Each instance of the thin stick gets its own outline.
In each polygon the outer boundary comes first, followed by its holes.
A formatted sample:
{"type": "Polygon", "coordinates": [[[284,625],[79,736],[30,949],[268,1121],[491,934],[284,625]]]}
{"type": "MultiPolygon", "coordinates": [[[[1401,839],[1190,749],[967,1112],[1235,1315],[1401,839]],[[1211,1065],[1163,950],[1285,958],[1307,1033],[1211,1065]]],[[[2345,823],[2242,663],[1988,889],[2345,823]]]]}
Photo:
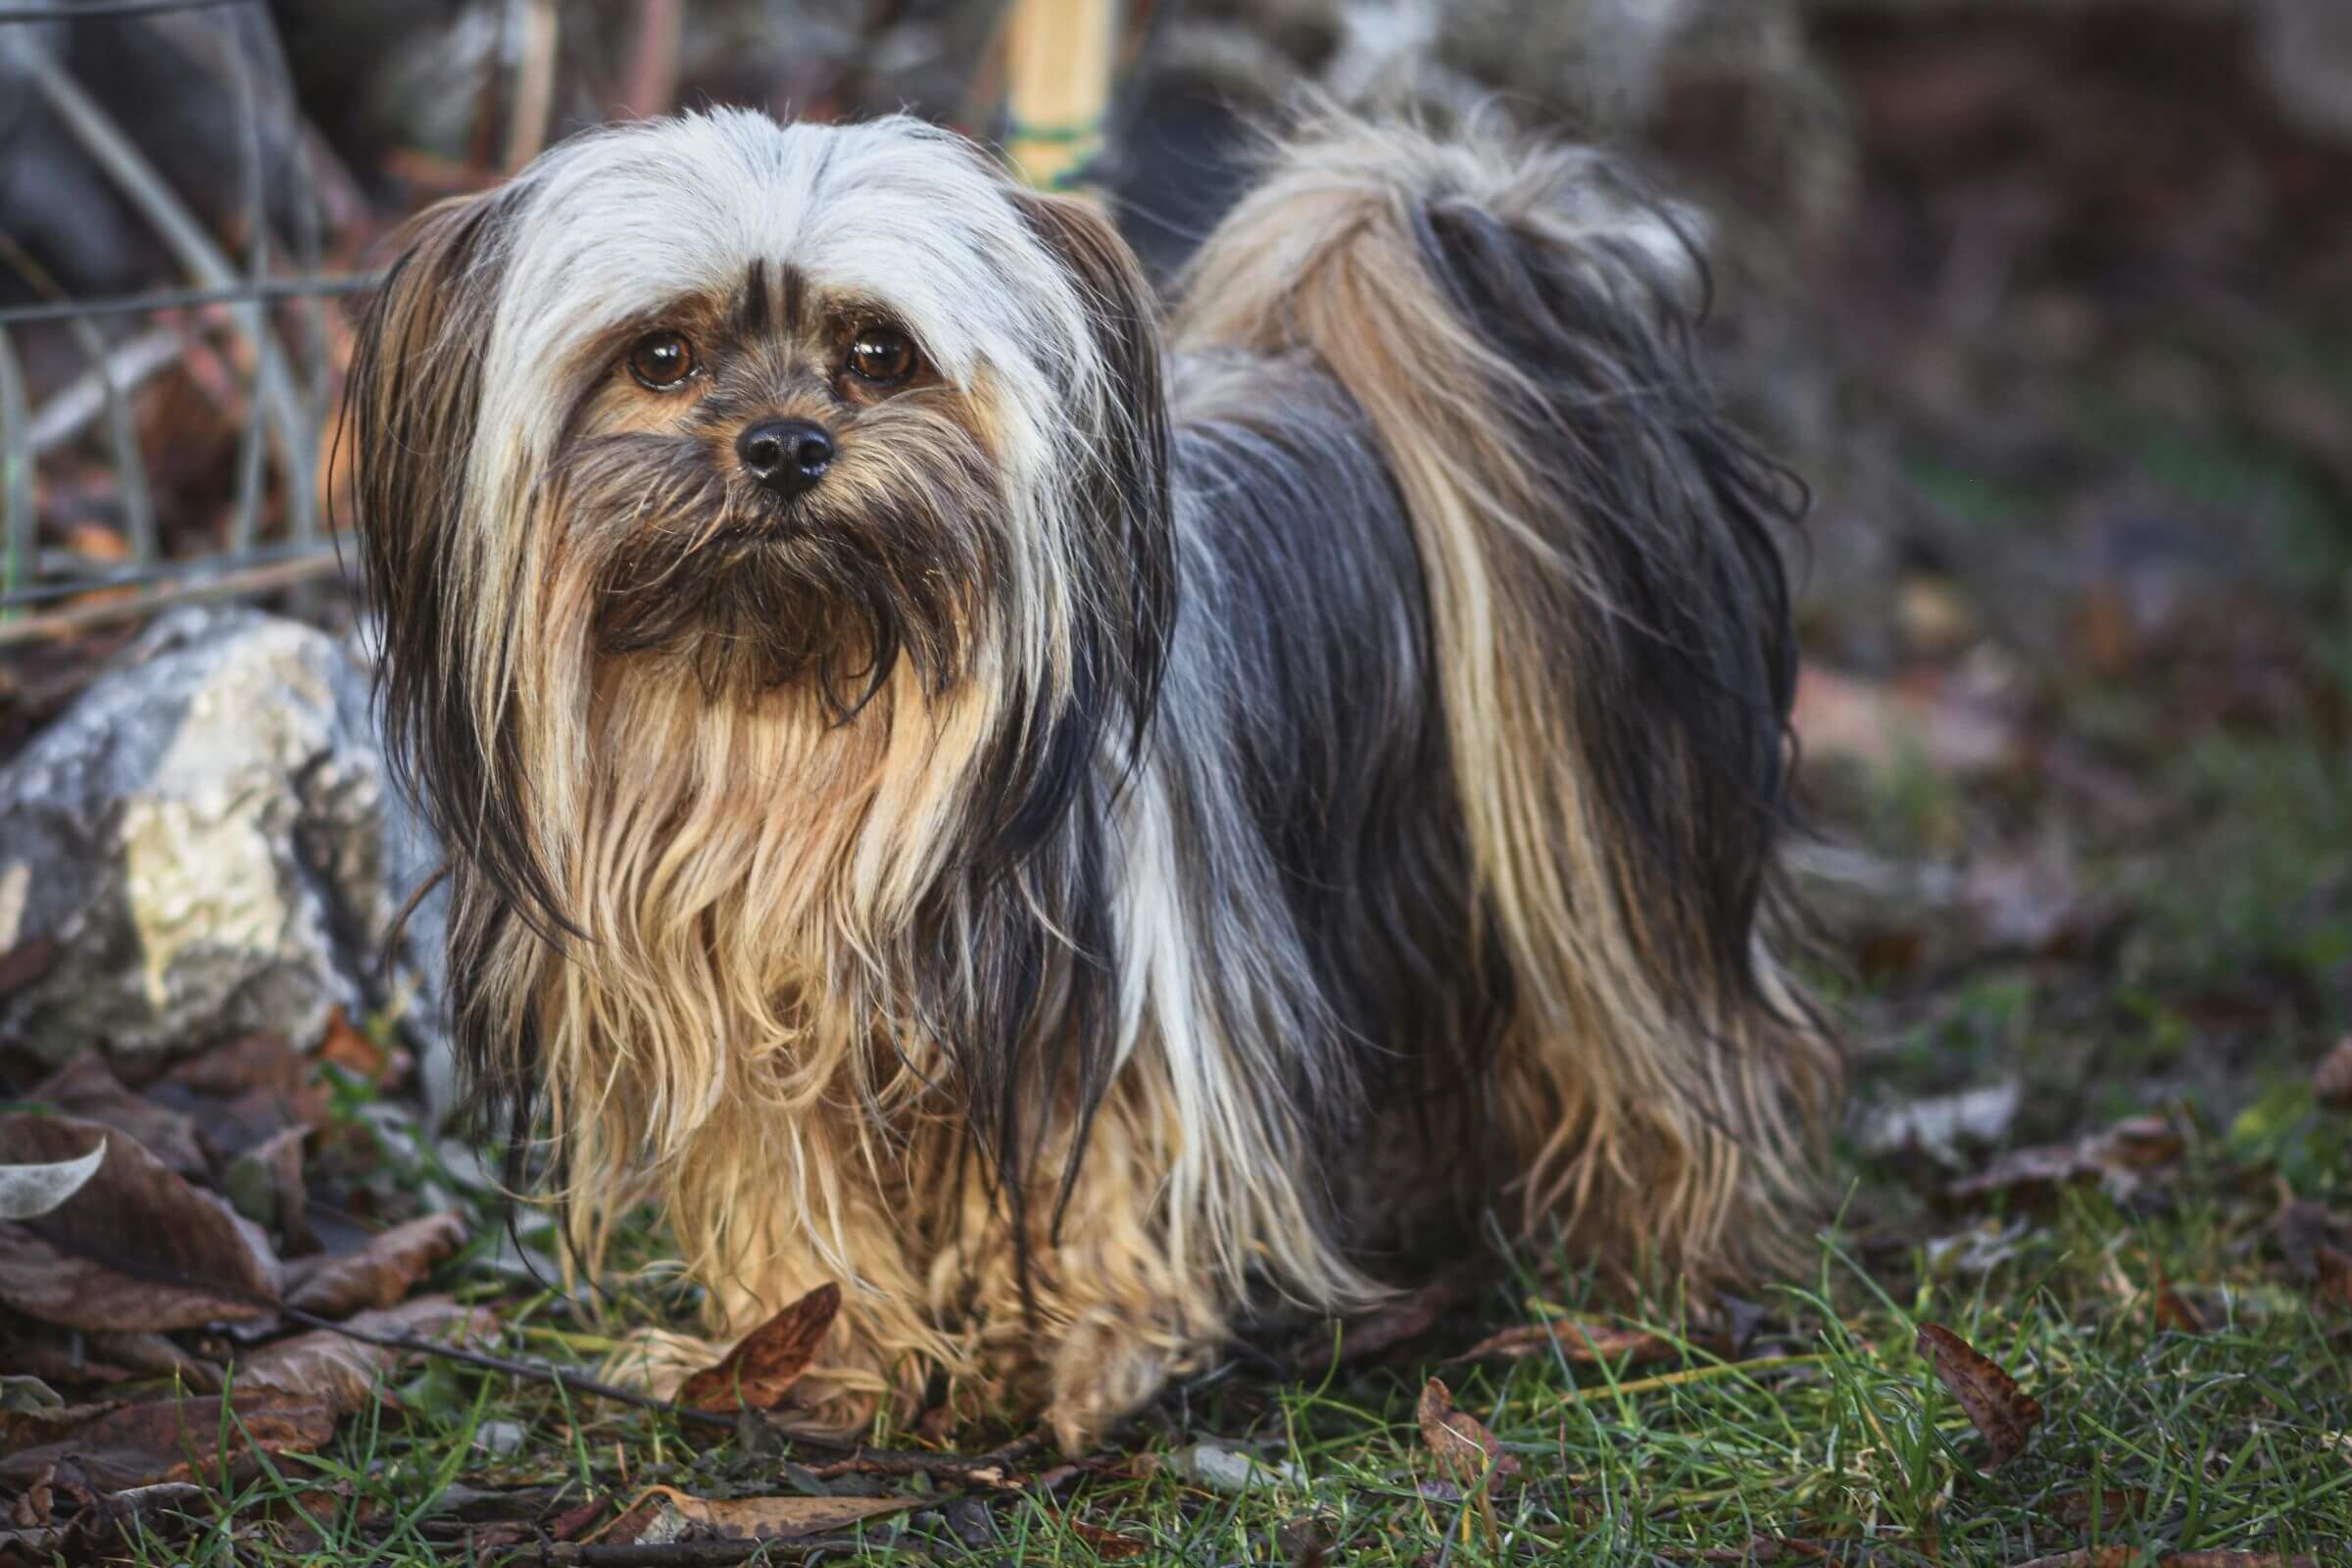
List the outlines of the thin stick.
{"type": "Polygon", "coordinates": [[[1825,1353],[1808,1353],[1728,1362],[1616,1384],[1565,1391],[1560,1396],[1562,1402],[1586,1402],[1602,1397],[1650,1393],[1659,1389],[1709,1380],[1723,1375],[1820,1363],[1831,1358],[1825,1353]]]}
{"type": "MultiPolygon", "coordinates": [[[[20,574],[31,571],[34,541],[33,458],[29,440],[25,388],[21,364],[4,326],[0,326],[0,592],[14,591],[20,574]]],[[[12,628],[0,626],[0,637],[12,628]]],[[[9,612],[0,608],[0,620],[9,612]]]]}
{"type": "Polygon", "coordinates": [[[0,647],[64,636],[122,620],[141,617],[177,604],[200,603],[279,590],[334,574],[341,566],[332,550],[321,550],[317,553],[216,576],[172,583],[152,592],[129,598],[69,608],[0,623],[0,647]]]}
{"type": "Polygon", "coordinates": [[[814,1554],[848,1551],[872,1544],[853,1538],[836,1536],[796,1540],[721,1540],[636,1544],[554,1543],[518,1547],[511,1562],[546,1565],[550,1568],[717,1568],[760,1558],[769,1561],[803,1560],[814,1554]]]}

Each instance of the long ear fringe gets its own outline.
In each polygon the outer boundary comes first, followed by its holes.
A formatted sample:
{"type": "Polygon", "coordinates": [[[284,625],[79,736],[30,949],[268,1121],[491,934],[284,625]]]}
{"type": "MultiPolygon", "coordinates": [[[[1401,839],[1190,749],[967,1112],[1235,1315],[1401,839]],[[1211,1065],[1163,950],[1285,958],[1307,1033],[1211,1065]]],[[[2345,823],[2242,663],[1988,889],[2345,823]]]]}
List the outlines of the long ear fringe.
{"type": "Polygon", "coordinates": [[[1550,1212],[1604,1254],[1632,1257],[1644,1240],[1685,1270],[1735,1273],[1769,1263],[1809,1200],[1821,1117],[1838,1076],[1837,1053],[1775,961],[1760,926],[1784,798],[1795,657],[1776,530],[1794,520],[1802,492],[1724,421],[1694,365],[1690,339],[1703,278],[1676,223],[1593,154],[1473,135],[1453,142],[1326,115],[1278,151],[1269,173],[1209,240],[1187,278],[1178,345],[1312,350],[1372,422],[1413,518],[1437,624],[1442,696],[1483,897],[1510,966],[1521,1012],[1501,1063],[1504,1119],[1519,1135],[1529,1223],[1550,1212]]]}

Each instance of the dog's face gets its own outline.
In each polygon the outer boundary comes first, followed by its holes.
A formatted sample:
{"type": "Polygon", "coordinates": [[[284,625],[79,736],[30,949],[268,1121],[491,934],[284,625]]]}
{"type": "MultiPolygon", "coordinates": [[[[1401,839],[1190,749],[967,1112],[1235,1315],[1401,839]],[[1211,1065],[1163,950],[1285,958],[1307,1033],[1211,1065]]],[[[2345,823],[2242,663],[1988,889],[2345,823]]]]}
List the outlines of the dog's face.
{"type": "Polygon", "coordinates": [[[1142,705],[1167,611],[1165,431],[1154,306],[1129,253],[1103,221],[1077,204],[1021,190],[959,137],[903,119],[853,126],[781,125],[760,115],[729,112],[602,130],[556,147],[505,188],[424,214],[363,324],[347,418],[372,595],[385,620],[390,729],[446,833],[478,845],[509,887],[531,885],[526,797],[561,792],[563,745],[581,734],[603,674],[623,666],[687,702],[737,705],[784,686],[806,691],[829,723],[850,721],[906,665],[926,697],[980,684],[1033,755],[1059,722],[1142,705]]]}
{"type": "Polygon", "coordinates": [[[505,189],[426,215],[370,318],[353,408],[370,537],[474,558],[473,593],[505,582],[518,611],[534,578],[562,585],[531,636],[578,637],[582,656],[678,659],[715,699],[741,676],[762,686],[809,678],[846,713],[907,656],[934,690],[965,674],[978,643],[1014,637],[1032,654],[1068,648],[1090,553],[1160,485],[1157,351],[1149,298],[1116,237],[1081,207],[1018,190],[959,139],[906,120],[850,127],[792,125],[735,113],[601,131],[557,148],[505,189]]]}

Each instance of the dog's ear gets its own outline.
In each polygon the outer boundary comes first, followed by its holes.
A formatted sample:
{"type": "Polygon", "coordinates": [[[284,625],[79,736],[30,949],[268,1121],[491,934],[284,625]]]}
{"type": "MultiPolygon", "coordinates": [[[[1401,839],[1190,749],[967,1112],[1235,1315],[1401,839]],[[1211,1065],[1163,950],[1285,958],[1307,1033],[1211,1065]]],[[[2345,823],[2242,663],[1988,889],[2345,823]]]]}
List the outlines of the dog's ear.
{"type": "Polygon", "coordinates": [[[1015,190],[1014,201],[1036,235],[1069,276],[1085,308],[1095,366],[1087,383],[1071,388],[1083,454],[1073,498],[1083,528],[1081,568],[1099,585],[1122,584],[1123,620],[1111,640],[1123,667],[1102,672],[1116,678],[1141,715],[1151,706],[1173,611],[1174,566],[1169,489],[1169,428],[1159,304],[1134,254],[1110,222],[1087,203],[1070,197],[1015,190]]]}
{"type": "Polygon", "coordinates": [[[360,318],[340,437],[352,445],[352,487],[371,607],[381,622],[378,675],[390,760],[453,857],[480,869],[525,918],[563,923],[527,830],[525,783],[513,750],[513,725],[498,721],[480,687],[484,671],[504,664],[502,642],[517,635],[499,606],[485,602],[500,587],[482,580],[466,534],[476,445],[481,438],[484,368],[503,268],[503,240],[519,203],[512,186],[486,195],[447,200],[418,215],[395,236],[398,256],[360,318]]]}

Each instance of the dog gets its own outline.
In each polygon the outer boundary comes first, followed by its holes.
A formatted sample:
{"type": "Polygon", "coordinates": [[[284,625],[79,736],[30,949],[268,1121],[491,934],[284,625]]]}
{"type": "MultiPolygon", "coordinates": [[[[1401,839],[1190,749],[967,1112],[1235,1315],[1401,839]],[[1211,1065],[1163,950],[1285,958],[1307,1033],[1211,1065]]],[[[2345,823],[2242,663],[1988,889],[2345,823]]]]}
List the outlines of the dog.
{"type": "Polygon", "coordinates": [[[1116,230],[1084,202],[1023,188],[956,134],[904,118],[836,126],[721,111],[595,130],[552,148],[506,186],[424,212],[363,318],[346,411],[389,755],[447,848],[450,997],[461,1058],[517,1152],[541,1148],[577,1244],[593,1258],[624,1211],[657,1202],[722,1344],[828,1281],[844,1302],[798,1398],[807,1428],[845,1432],[954,1388],[1042,1414],[1065,1447],[1090,1443],[1268,1311],[1360,1309],[1460,1250],[1487,1215],[1622,1276],[1663,1268],[1703,1284],[1775,1267],[1805,1227],[1838,1050],[1783,957],[1778,877],[1795,658],[1780,542],[1802,489],[1727,422],[1693,359],[1704,276],[1680,217],[1599,154],[1478,127],[1443,134],[1318,111],[1273,141],[1259,179],[1207,238],[1164,311],[1116,230]]]}

